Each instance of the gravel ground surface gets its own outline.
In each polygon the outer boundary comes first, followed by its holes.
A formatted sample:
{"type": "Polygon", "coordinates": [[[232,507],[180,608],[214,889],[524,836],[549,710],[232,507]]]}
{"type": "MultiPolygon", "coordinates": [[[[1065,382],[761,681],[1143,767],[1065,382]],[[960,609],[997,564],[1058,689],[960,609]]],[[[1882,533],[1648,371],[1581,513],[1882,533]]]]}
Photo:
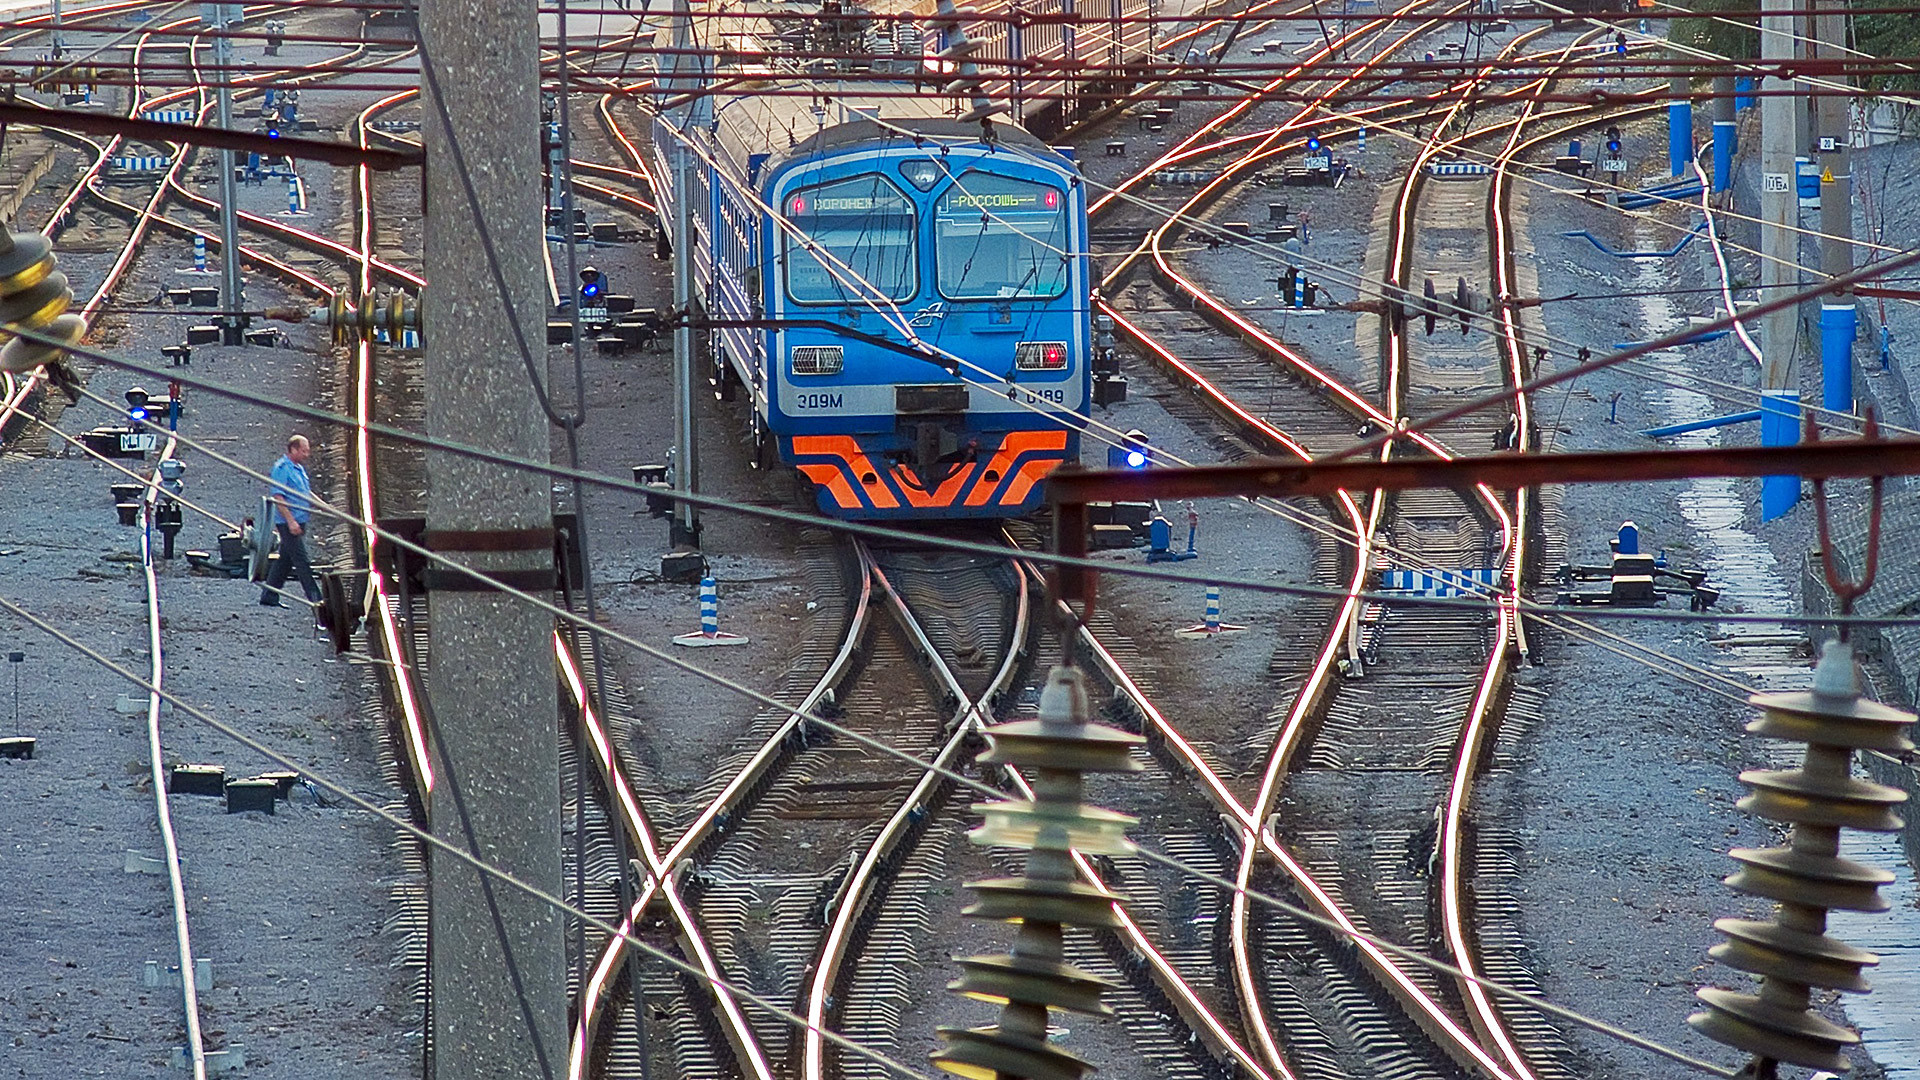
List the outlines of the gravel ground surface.
{"type": "MultiPolygon", "coordinates": [[[[1765,910],[1716,883],[1731,867],[1726,848],[1777,843],[1766,824],[1735,809],[1740,769],[1778,764],[1772,748],[1741,730],[1754,711],[1710,679],[1676,680],[1562,633],[1545,639],[1546,668],[1527,675],[1547,696],[1546,721],[1519,741],[1515,767],[1483,793],[1484,804],[1521,831],[1527,847],[1523,918],[1548,995],[1573,1007],[1708,1058],[1726,1060],[1728,1053],[1685,1026],[1696,985],[1740,986],[1745,978],[1706,959],[1713,919],[1765,910]]],[[[1548,365],[1564,365],[1574,344],[1602,351],[1617,341],[1642,340],[1680,328],[1689,313],[1712,315],[1715,295],[1677,291],[1719,284],[1704,243],[1670,260],[1617,260],[1564,231],[1585,228],[1621,250],[1671,247],[1698,215],[1670,207],[1637,220],[1534,187],[1527,192],[1541,295],[1670,292],[1665,295],[1547,305],[1543,310],[1555,354],[1548,365]]],[[[1704,566],[1724,592],[1717,611],[1792,612],[1812,529],[1809,504],[1764,528],[1757,522],[1757,484],[1709,481],[1568,489],[1562,520],[1572,561],[1603,563],[1608,536],[1623,518],[1637,521],[1645,544],[1683,565],[1704,566]]],[[[1627,368],[1580,379],[1569,392],[1551,391],[1535,404],[1555,449],[1626,449],[1650,446],[1639,428],[1739,410],[1739,396],[1658,385],[1627,368]]],[[[1804,648],[1768,642],[1782,631],[1762,625],[1607,620],[1606,630],[1749,685],[1772,689],[1803,686],[1809,670],[1804,648]]],[[[1755,385],[1755,367],[1730,339],[1655,358],[1669,370],[1755,385]]],[[[1582,1076],[1638,1075],[1647,1067],[1640,1055],[1584,1031],[1573,1037],[1582,1076]]],[[[1628,157],[1643,159],[1659,151],[1663,123],[1627,125],[1628,157]]],[[[1684,445],[1741,444],[1756,437],[1750,425],[1685,437],[1684,445]]],[[[1752,278],[1751,259],[1735,254],[1734,276],[1752,278]]],[[[1741,206],[1752,206],[1752,176],[1745,177],[1741,206]]],[[[1732,240],[1751,244],[1750,231],[1735,226],[1732,240]]]]}
{"type": "MultiPolygon", "coordinates": [[[[2,908],[26,914],[28,933],[14,936],[0,963],[18,975],[8,988],[8,1071],[22,1077],[63,1074],[114,1076],[163,1065],[180,1032],[178,991],[142,987],[141,963],[176,956],[164,879],[122,872],[125,850],[158,855],[142,716],[115,713],[115,699],[130,688],[10,618],[3,633],[30,653],[23,680],[23,730],[42,739],[34,762],[4,762],[9,784],[40,798],[0,800],[16,816],[2,908]]],[[[401,1019],[411,1012],[382,931],[390,875],[389,829],[369,815],[299,791],[275,814],[226,814],[219,800],[182,795],[170,799],[185,860],[195,953],[213,961],[214,984],[201,1000],[210,1046],[245,1045],[248,1074],[265,1076],[406,1075],[417,1069],[418,1044],[401,1019]]],[[[309,631],[305,611],[260,609],[249,584],[191,574],[183,558],[160,567],[168,685],[186,698],[321,773],[379,800],[391,797],[378,770],[378,733],[367,721],[364,679],[309,631]]],[[[144,594],[134,532],[116,525],[105,487],[123,478],[103,464],[58,449],[48,458],[1,457],[0,533],[10,539],[8,597],[57,620],[115,661],[145,672],[144,594]]],[[[323,338],[308,329],[293,349],[197,349],[194,371],[300,401],[314,398],[323,338]]],[[[263,470],[279,453],[289,427],[270,413],[201,396],[189,400],[182,431],[263,470]]],[[[180,714],[164,723],[165,760],[220,763],[235,778],[276,767],[180,714]]],[[[200,454],[186,452],[188,497],[233,520],[251,513],[262,486],[200,454]]],[[[177,280],[182,247],[174,241],[144,256],[123,295],[140,295],[177,280]]],[[[141,319],[123,347],[140,355],[181,338],[192,314],[141,319]]],[[[216,547],[217,526],[189,513],[178,550],[216,547]]],[[[115,419],[95,405],[68,410],[61,426],[70,433],[115,419]]],[[[121,373],[99,372],[89,385],[111,399],[134,381],[121,373]]],[[[279,301],[278,290],[257,280],[256,297],[279,301]]]]}
{"type": "MultiPolygon", "coordinates": [[[[178,963],[165,878],[124,872],[126,852],[159,855],[141,694],[131,715],[114,708],[132,687],[12,618],[0,619],[0,638],[23,651],[20,731],[41,740],[34,761],[0,761],[0,781],[18,794],[0,802],[12,839],[0,903],[23,928],[0,947],[0,967],[12,974],[1,1001],[0,1076],[118,1076],[162,1070],[184,1034],[178,989],[142,986],[143,962],[178,963]]],[[[169,800],[184,859],[194,953],[212,961],[213,985],[200,998],[209,1047],[243,1047],[249,1076],[404,1076],[418,1073],[418,1018],[384,930],[389,890],[401,880],[386,824],[299,787],[273,814],[226,814],[221,800],[179,794],[169,800]]],[[[312,633],[305,608],[262,609],[250,584],[191,573],[182,557],[158,567],[169,687],[191,702],[365,797],[388,802],[371,681],[312,633]]],[[[116,523],[106,486],[126,477],[44,434],[0,458],[0,568],[9,598],[55,620],[114,661],[144,674],[148,663],[137,535],[116,523]]],[[[286,399],[329,403],[325,334],[300,327],[286,349],[196,347],[193,372],[286,399]]],[[[262,471],[280,454],[290,425],[270,412],[203,395],[187,398],[181,432],[262,471]]],[[[221,764],[229,777],[248,777],[278,766],[178,713],[163,718],[164,760],[221,764]]],[[[253,513],[263,486],[203,454],[185,450],[188,498],[233,521],[253,513]]],[[[116,296],[122,304],[144,307],[165,288],[208,282],[189,273],[189,249],[171,234],[157,231],[116,296]]],[[[151,361],[205,313],[108,314],[96,343],[151,361]]],[[[59,241],[62,262],[83,295],[97,282],[124,227],[85,218],[59,241]]],[[[81,158],[69,151],[22,208],[19,221],[38,225],[81,158]]],[[[176,549],[213,549],[222,527],[189,510],[176,549]]],[[[137,381],[159,396],[165,385],[101,369],[89,387],[113,401],[137,381]]],[[[60,428],[71,434],[119,418],[92,403],[60,413],[60,428]]],[[[262,213],[286,210],[284,189],[243,188],[243,204],[262,213]]],[[[263,275],[250,277],[249,298],[259,305],[292,300],[263,275]]],[[[316,430],[315,485],[330,485],[329,448],[316,430]]],[[[310,194],[317,224],[334,210],[324,182],[310,194]]],[[[315,555],[344,554],[340,537],[322,529],[315,555]]],[[[310,60],[333,50],[293,47],[288,57],[310,60]]],[[[145,202],[140,186],[115,188],[124,200],[145,202]]]]}

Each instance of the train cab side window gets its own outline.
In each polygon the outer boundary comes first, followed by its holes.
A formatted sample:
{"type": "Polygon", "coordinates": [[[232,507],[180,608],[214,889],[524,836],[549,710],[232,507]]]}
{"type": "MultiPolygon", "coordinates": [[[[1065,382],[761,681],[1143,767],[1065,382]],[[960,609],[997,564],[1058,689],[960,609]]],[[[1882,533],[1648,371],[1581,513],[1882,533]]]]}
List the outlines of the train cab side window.
{"type": "Polygon", "coordinates": [[[970,170],[961,174],[935,201],[935,249],[940,293],[949,300],[1051,299],[1064,294],[1068,281],[1069,261],[1068,197],[1059,187],[970,170]]]}
{"type": "Polygon", "coordinates": [[[792,191],[784,197],[781,212],[816,248],[810,253],[802,239],[786,233],[784,237],[787,294],[797,303],[859,303],[873,299],[874,290],[893,302],[911,299],[919,292],[916,252],[917,219],[913,203],[892,183],[876,173],[792,191]]]}

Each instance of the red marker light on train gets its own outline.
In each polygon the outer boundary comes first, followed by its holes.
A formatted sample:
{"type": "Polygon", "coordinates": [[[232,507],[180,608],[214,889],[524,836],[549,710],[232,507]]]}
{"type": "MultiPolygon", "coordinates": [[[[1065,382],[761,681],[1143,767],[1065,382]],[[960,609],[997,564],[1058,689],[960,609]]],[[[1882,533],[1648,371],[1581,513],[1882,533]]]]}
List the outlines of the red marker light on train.
{"type": "Polygon", "coordinates": [[[796,215],[806,213],[806,203],[804,197],[796,196],[792,201],[792,208],[791,212],[796,215]]]}
{"type": "Polygon", "coordinates": [[[1043,201],[1046,208],[1051,209],[1057,208],[1059,204],[1059,193],[1049,188],[1044,194],[1043,201]]]}

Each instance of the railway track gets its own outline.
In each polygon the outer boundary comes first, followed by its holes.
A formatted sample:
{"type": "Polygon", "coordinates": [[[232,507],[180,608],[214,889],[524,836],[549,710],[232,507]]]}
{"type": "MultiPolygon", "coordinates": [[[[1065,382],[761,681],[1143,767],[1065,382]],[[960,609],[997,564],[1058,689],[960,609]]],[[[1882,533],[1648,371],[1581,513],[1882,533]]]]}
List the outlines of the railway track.
{"type": "MultiPolygon", "coordinates": [[[[1466,714],[1447,798],[1438,803],[1422,799],[1430,815],[1437,805],[1445,807],[1434,822],[1444,871],[1435,923],[1445,923],[1448,950],[1463,957],[1471,971],[1472,955],[1465,941],[1459,883],[1464,875],[1460,865],[1470,857],[1461,835],[1476,762],[1490,738],[1492,698],[1504,675],[1505,640],[1489,644],[1489,628],[1470,625],[1423,625],[1432,618],[1412,614],[1397,620],[1410,639],[1436,646],[1437,651],[1456,655],[1433,658],[1452,662],[1433,665],[1444,671],[1455,709],[1466,714]]],[[[1402,678],[1386,680],[1390,686],[1405,685],[1409,692],[1407,701],[1343,703],[1338,689],[1330,690],[1331,699],[1323,707],[1314,704],[1316,683],[1323,689],[1332,681],[1325,675],[1345,630],[1345,618],[1333,624],[1335,628],[1312,670],[1284,730],[1301,730],[1309,719],[1320,726],[1310,753],[1323,764],[1364,762],[1369,750],[1380,763],[1382,750],[1404,751],[1407,740],[1384,740],[1374,736],[1379,716],[1395,717],[1395,705],[1429,707],[1433,687],[1420,687],[1423,672],[1411,664],[1402,678]]],[[[1488,514],[1473,515],[1460,505],[1423,506],[1417,499],[1406,500],[1397,513],[1384,519],[1393,528],[1386,549],[1421,560],[1427,565],[1457,565],[1465,561],[1486,563],[1488,542],[1495,537],[1515,545],[1509,554],[1520,556],[1525,533],[1501,523],[1493,532],[1486,527],[1503,514],[1486,493],[1488,514]]],[[[1528,1064],[1504,1029],[1504,1021],[1486,1004],[1477,987],[1459,988],[1459,996],[1472,1003],[1473,1029],[1446,1014],[1450,993],[1432,978],[1400,972],[1388,976],[1387,983],[1400,982],[1398,989],[1403,1001],[1409,994],[1427,999],[1425,1024],[1442,1030],[1441,1042],[1483,1069],[1494,1063],[1475,1042],[1483,1040],[1501,1055],[1500,1065],[1514,1067],[1520,1075],[1529,1075],[1528,1064]]],[[[1322,900],[1321,906],[1336,911],[1346,906],[1337,893],[1327,893],[1322,882],[1337,880],[1341,857],[1350,863],[1355,841],[1362,841],[1374,850],[1374,865],[1407,864],[1409,840],[1420,835],[1417,821],[1396,838],[1392,829],[1362,828],[1332,838],[1309,833],[1305,839],[1320,845],[1309,853],[1330,856],[1337,844],[1340,856],[1323,858],[1319,867],[1302,867],[1275,851],[1276,858],[1293,871],[1286,884],[1306,892],[1305,900],[1322,900]]],[[[1249,431],[1258,434],[1265,421],[1256,396],[1248,394],[1229,367],[1223,386],[1196,376],[1198,365],[1178,355],[1178,351],[1123,320],[1122,324],[1158,358],[1200,388],[1205,399],[1244,435],[1249,431]]],[[[1403,940],[1419,940],[1424,932],[1428,905],[1420,896],[1426,889],[1407,889],[1403,880],[1391,889],[1363,886],[1356,891],[1377,897],[1383,892],[1405,898],[1396,911],[1387,906],[1400,919],[1388,936],[1403,940]]],[[[1417,352],[1404,378],[1414,393],[1444,393],[1449,378],[1457,385],[1462,375],[1447,372],[1448,359],[1437,350],[1431,355],[1417,352]]],[[[1508,366],[1509,382],[1519,381],[1525,353],[1508,309],[1502,308],[1505,331],[1501,350],[1480,366],[1490,366],[1497,379],[1508,366]]],[[[1365,399],[1365,393],[1342,385],[1323,374],[1310,374],[1321,393],[1329,393],[1377,424],[1389,424],[1393,421],[1365,399]]],[[[1502,219],[1502,196],[1497,196],[1484,216],[1500,233],[1499,265],[1493,272],[1501,296],[1512,296],[1510,239],[1502,219]]],[[[1348,638],[1349,650],[1378,656],[1381,611],[1369,611],[1368,628],[1348,638]]],[[[1311,1059],[1315,1068],[1332,1068],[1330,1048],[1309,1038],[1294,1064],[1311,1059]]],[[[1294,1041],[1316,1028],[1294,1007],[1278,1009],[1287,1020],[1284,1026],[1294,1041]]],[[[1265,450],[1305,455],[1300,443],[1272,430],[1265,433],[1265,450]]],[[[1426,758],[1442,758],[1451,740],[1434,738],[1424,725],[1425,737],[1410,740],[1416,751],[1424,744],[1426,758]]],[[[1269,951],[1277,942],[1290,950],[1301,943],[1302,927],[1272,927],[1269,951]]],[[[1254,1000],[1263,992],[1249,962],[1239,961],[1242,996],[1254,1000]]],[[[1536,1049],[1551,1044],[1550,1030],[1530,1016],[1523,1023],[1536,1049]]],[[[1539,138],[1519,142],[1517,120],[1501,160],[1501,170],[1519,147],[1531,147],[1539,138]]],[[[1246,336],[1282,356],[1289,351],[1248,324],[1246,336]]],[[[1521,563],[1517,556],[1506,563],[1511,582],[1507,593],[1511,600],[1521,563]]],[[[1376,976],[1391,970],[1392,965],[1383,955],[1368,958],[1376,976]]],[[[1256,951],[1243,934],[1235,934],[1235,948],[1243,958],[1256,951]]],[[[1385,507],[1377,496],[1371,503],[1372,524],[1379,527],[1385,507]]],[[[1510,604],[1501,610],[1497,621],[1501,631],[1513,625],[1510,604]]],[[[1264,790],[1254,820],[1263,819],[1272,801],[1264,790]]],[[[1503,956],[1500,974],[1520,976],[1523,972],[1503,956]]],[[[1222,305],[1212,304],[1217,313],[1236,323],[1245,323],[1222,305]]],[[[1398,364],[1384,381],[1397,397],[1398,364]]],[[[1178,280],[1185,293],[1198,299],[1207,300],[1183,278],[1178,280]]],[[[1302,426],[1294,410],[1280,414],[1287,424],[1302,426]]],[[[1166,276],[1177,278],[1157,249],[1155,255],[1166,276]]],[[[1264,989],[1270,998],[1286,999],[1287,995],[1270,986],[1264,989]]],[[[1242,882],[1252,859],[1252,846],[1244,854],[1242,882]]],[[[1355,529],[1353,535],[1374,536],[1376,528],[1355,529]]],[[[1312,805],[1312,797],[1293,800],[1294,805],[1312,805]]],[[[1527,420],[1522,417],[1520,438],[1524,446],[1527,420]]],[[[1350,596],[1348,610],[1356,614],[1361,610],[1350,596]]],[[[1376,671],[1367,684],[1371,690],[1381,672],[1376,671]]],[[[1497,417],[1492,430],[1499,431],[1505,419],[1497,417]]],[[[1511,945],[1518,935],[1504,934],[1502,939],[1511,945]]],[[[1256,1007],[1251,1021],[1258,1027],[1260,1010],[1256,1007]]],[[[1490,431],[1477,431],[1464,434],[1492,437],[1490,431]]],[[[1418,769],[1439,763],[1430,760],[1413,766],[1418,769]]],[[[1284,767],[1269,770],[1270,777],[1286,772],[1284,767]]],[[[1290,736],[1282,735],[1275,747],[1283,746],[1290,736]]],[[[1435,444],[1427,452],[1446,452],[1435,444]]],[[[1245,918],[1242,911],[1236,911],[1236,923],[1245,918]]],[[[1404,872],[1390,876],[1401,880],[1409,875],[1404,872]]],[[[1263,845],[1273,848],[1272,841],[1263,836],[1263,845]]],[[[1276,751],[1275,763],[1287,759],[1276,751]]],[[[1496,191],[1504,189],[1504,182],[1494,185],[1496,191]]],[[[1313,371],[1296,359],[1296,366],[1313,371]]],[[[1363,576],[1353,578],[1356,589],[1363,576]]],[[[1338,426],[1327,434],[1339,435],[1338,426]]],[[[1290,791],[1296,779],[1288,778],[1290,791]]]]}

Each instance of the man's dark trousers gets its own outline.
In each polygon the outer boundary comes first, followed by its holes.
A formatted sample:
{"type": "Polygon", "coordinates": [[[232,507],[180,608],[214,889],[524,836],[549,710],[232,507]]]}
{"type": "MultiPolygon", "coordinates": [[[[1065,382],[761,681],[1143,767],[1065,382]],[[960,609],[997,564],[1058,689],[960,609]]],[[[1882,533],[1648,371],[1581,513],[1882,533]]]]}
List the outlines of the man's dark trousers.
{"type": "Polygon", "coordinates": [[[323,595],[316,581],[304,541],[304,535],[292,534],[284,522],[275,524],[279,542],[279,558],[272,563],[266,578],[267,591],[262,594],[262,603],[279,600],[276,591],[281,588],[290,574],[298,579],[309,601],[318,602],[323,595]]]}

